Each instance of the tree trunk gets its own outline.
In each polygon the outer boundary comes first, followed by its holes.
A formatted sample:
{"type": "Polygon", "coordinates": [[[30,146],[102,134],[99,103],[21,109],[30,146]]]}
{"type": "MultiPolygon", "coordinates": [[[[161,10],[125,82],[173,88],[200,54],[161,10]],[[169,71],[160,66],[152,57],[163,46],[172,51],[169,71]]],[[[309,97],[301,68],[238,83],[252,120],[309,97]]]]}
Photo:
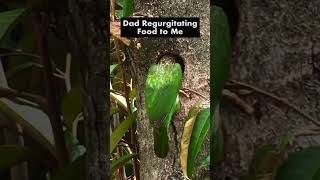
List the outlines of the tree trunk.
{"type": "MultiPolygon", "coordinates": [[[[190,107],[194,106],[198,103],[208,106],[209,102],[203,98],[195,94],[190,94],[190,97],[188,98],[180,94],[181,106],[180,112],[175,116],[170,127],[169,134],[169,145],[170,149],[167,157],[163,159],[156,157],[153,148],[153,129],[146,115],[144,90],[146,78],[150,65],[156,62],[159,57],[165,53],[173,53],[179,55],[184,61],[184,67],[185,65],[182,87],[191,89],[202,94],[209,99],[210,57],[209,45],[210,45],[209,27],[210,19],[210,10],[209,1],[205,0],[193,1],[189,0],[181,1],[149,1],[137,0],[135,3],[136,10],[135,11],[147,16],[176,17],[200,17],[200,28],[201,38],[146,38],[136,39],[132,42],[131,47],[132,57],[130,65],[135,82],[137,86],[138,95],[137,100],[138,112],[137,129],[139,145],[140,163],[140,172],[142,180],[155,179],[183,179],[180,162],[180,145],[181,137],[185,120],[190,107]]],[[[197,169],[194,174],[194,179],[205,179],[204,174],[197,169]]],[[[207,143],[204,148],[202,155],[209,152],[209,144],[207,143]]]]}
{"type": "Polygon", "coordinates": [[[62,16],[65,20],[68,42],[74,59],[81,62],[81,73],[83,82],[84,113],[85,121],[86,155],[86,160],[87,180],[104,180],[109,178],[109,94],[107,93],[109,90],[109,68],[108,63],[110,60],[108,55],[109,47],[109,24],[105,21],[108,17],[107,8],[109,1],[100,0],[98,1],[89,0],[85,1],[79,0],[70,0],[68,12],[66,17],[62,16]]]}
{"type": "MultiPolygon", "coordinates": [[[[319,61],[320,53],[320,32],[319,17],[320,2],[316,0],[267,1],[253,0],[238,0],[238,4],[240,15],[239,29],[235,40],[235,44],[233,62],[231,69],[231,79],[245,82],[272,93],[286,100],[319,121],[320,117],[320,106],[319,102],[320,96],[320,65],[319,61]]],[[[253,105],[256,112],[252,115],[248,115],[232,104],[224,101],[221,108],[223,112],[221,117],[226,127],[227,149],[225,164],[225,172],[229,179],[237,179],[242,175],[247,173],[249,163],[255,150],[260,146],[264,144],[279,143],[284,134],[289,131],[294,132],[303,129],[307,129],[307,126],[314,126],[307,119],[295,111],[274,98],[254,92],[248,95],[242,96],[242,98],[253,105]]],[[[320,143],[319,135],[318,137],[308,137],[298,138],[294,147],[303,147],[312,144],[320,143]]],[[[239,88],[233,91],[238,93],[239,88]]]]}

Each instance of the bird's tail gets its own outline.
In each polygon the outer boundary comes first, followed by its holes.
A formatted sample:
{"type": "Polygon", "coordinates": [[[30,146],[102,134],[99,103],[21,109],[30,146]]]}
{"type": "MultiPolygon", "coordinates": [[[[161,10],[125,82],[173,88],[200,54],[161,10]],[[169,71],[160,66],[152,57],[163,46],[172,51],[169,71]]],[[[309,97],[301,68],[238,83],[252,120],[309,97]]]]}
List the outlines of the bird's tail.
{"type": "Polygon", "coordinates": [[[160,158],[165,158],[167,156],[169,148],[169,145],[168,140],[169,142],[168,135],[168,128],[164,126],[159,127],[161,128],[154,128],[153,134],[154,136],[154,150],[156,155],[160,158]]]}
{"type": "Polygon", "coordinates": [[[169,146],[168,129],[172,119],[175,112],[179,111],[180,107],[179,99],[177,95],[176,102],[171,109],[169,113],[165,118],[163,123],[161,127],[157,128],[154,128],[153,134],[154,136],[154,150],[157,157],[161,158],[165,158],[167,155],[169,150],[169,146]]]}

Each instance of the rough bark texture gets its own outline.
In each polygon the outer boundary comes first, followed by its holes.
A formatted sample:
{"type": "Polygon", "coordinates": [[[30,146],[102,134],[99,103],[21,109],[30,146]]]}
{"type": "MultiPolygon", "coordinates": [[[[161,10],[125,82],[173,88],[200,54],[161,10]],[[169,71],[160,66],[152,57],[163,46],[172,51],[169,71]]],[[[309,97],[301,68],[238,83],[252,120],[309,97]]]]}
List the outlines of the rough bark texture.
{"type": "Polygon", "coordinates": [[[109,4],[109,0],[107,3],[103,0],[96,1],[90,0],[69,0],[69,9],[65,21],[67,27],[66,29],[69,42],[72,52],[74,61],[81,61],[81,72],[83,79],[83,86],[84,90],[83,94],[85,105],[84,112],[85,120],[86,152],[86,169],[87,171],[86,180],[104,180],[109,178],[109,104],[109,94],[107,93],[109,89],[109,65],[108,67],[109,58],[108,54],[109,46],[107,35],[109,27],[105,20],[108,14],[105,7],[109,4]]]}
{"type": "MultiPolygon", "coordinates": [[[[267,1],[255,0],[238,0],[240,15],[239,29],[235,41],[235,45],[233,61],[230,78],[246,82],[287,100],[315,118],[320,121],[320,73],[319,69],[320,65],[319,61],[320,53],[320,18],[319,14],[320,6],[320,1],[316,0],[267,1]]],[[[255,93],[241,97],[255,106],[256,113],[253,115],[248,115],[244,113],[237,107],[229,103],[224,102],[222,108],[223,112],[222,116],[227,132],[227,157],[225,163],[225,172],[229,179],[238,179],[240,175],[247,173],[248,164],[255,150],[263,144],[278,143],[286,132],[300,130],[313,125],[300,115],[286,106],[271,98],[255,93]]],[[[301,147],[320,142],[319,137],[310,137],[306,138],[299,138],[294,147],[301,147]]]]}
{"type": "MultiPolygon", "coordinates": [[[[184,122],[190,107],[196,105],[197,103],[204,104],[208,106],[209,102],[194,94],[190,94],[190,99],[180,94],[181,104],[181,110],[175,117],[172,122],[173,126],[170,127],[169,142],[170,140],[170,149],[167,157],[163,159],[155,157],[153,147],[153,130],[146,115],[144,99],[144,90],[147,72],[151,64],[156,62],[157,58],[166,52],[174,53],[179,55],[183,58],[185,67],[182,88],[190,88],[200,93],[209,98],[209,82],[210,74],[209,59],[210,55],[209,48],[210,39],[209,32],[210,14],[209,5],[209,1],[205,0],[193,1],[189,0],[181,1],[153,1],[139,0],[135,2],[136,11],[147,16],[178,17],[200,17],[200,24],[201,38],[149,38],[135,39],[132,43],[131,48],[133,56],[131,60],[131,67],[138,90],[138,96],[137,100],[138,110],[137,130],[139,142],[141,180],[168,179],[183,179],[180,162],[180,143],[184,122]]],[[[205,179],[204,175],[199,170],[195,170],[195,179],[205,179]]]]}

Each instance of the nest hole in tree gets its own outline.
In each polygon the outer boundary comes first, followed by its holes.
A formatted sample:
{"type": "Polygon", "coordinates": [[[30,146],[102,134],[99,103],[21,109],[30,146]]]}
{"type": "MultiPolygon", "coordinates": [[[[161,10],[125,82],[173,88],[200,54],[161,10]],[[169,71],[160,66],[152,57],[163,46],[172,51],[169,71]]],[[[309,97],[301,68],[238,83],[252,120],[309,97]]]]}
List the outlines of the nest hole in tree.
{"type": "Polygon", "coordinates": [[[157,61],[158,65],[160,63],[176,63],[180,64],[180,65],[182,69],[182,73],[184,74],[185,66],[184,60],[180,55],[173,53],[169,52],[171,53],[166,53],[161,55],[161,56],[158,57],[157,61]]]}

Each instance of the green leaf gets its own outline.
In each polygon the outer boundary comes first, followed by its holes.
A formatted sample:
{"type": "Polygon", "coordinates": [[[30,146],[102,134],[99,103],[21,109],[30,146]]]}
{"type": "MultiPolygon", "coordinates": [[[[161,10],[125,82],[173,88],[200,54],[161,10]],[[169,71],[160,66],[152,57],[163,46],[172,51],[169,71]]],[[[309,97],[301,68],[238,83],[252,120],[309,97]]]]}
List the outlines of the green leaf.
{"type": "Polygon", "coordinates": [[[112,64],[114,65],[110,65],[110,77],[111,75],[118,66],[118,64],[112,64]]]}
{"type": "Polygon", "coordinates": [[[207,108],[199,112],[195,121],[195,123],[193,127],[191,136],[189,144],[188,157],[187,174],[189,178],[191,178],[193,173],[193,171],[195,164],[196,158],[201,149],[210,126],[210,110],[211,109],[207,108]]]}
{"type": "Polygon", "coordinates": [[[123,0],[123,16],[121,17],[127,17],[133,14],[134,8],[134,4],[133,0],[123,0]]]}
{"type": "Polygon", "coordinates": [[[197,116],[198,114],[201,110],[199,107],[192,107],[189,111],[187,119],[184,126],[181,142],[181,157],[180,155],[181,166],[183,173],[185,177],[188,177],[188,162],[190,141],[197,116]]]}
{"type": "Polygon", "coordinates": [[[115,160],[112,160],[110,170],[111,168],[111,173],[112,173],[116,170],[122,166],[124,166],[127,162],[133,158],[137,157],[139,155],[136,153],[132,153],[134,154],[128,154],[124,155],[119,158],[115,160]]]}
{"type": "Polygon", "coordinates": [[[85,160],[85,155],[83,155],[76,159],[76,160],[53,176],[52,180],[85,180],[86,178],[85,160]]]}
{"type": "Polygon", "coordinates": [[[120,106],[121,106],[128,112],[127,104],[126,99],[124,96],[116,94],[111,92],[110,95],[111,99],[112,99],[120,104],[120,106]]]}
{"type": "Polygon", "coordinates": [[[110,116],[111,116],[119,112],[119,108],[113,107],[111,107],[110,110],[110,116]]]}
{"type": "Polygon", "coordinates": [[[13,121],[21,125],[23,129],[23,131],[27,134],[34,140],[41,145],[42,148],[48,150],[55,159],[56,157],[55,149],[53,145],[54,141],[51,126],[48,117],[41,111],[35,108],[23,105],[19,105],[12,102],[4,98],[0,98],[0,111],[5,114],[8,119],[13,121]]]}
{"type": "Polygon", "coordinates": [[[2,12],[0,14],[0,43],[2,39],[11,29],[12,29],[19,19],[23,15],[25,14],[26,10],[25,8],[20,8],[22,9],[18,9],[2,12]]]}
{"type": "Polygon", "coordinates": [[[116,13],[115,13],[117,17],[123,17],[124,12],[122,11],[124,10],[116,10],[116,13]]]}
{"type": "Polygon", "coordinates": [[[110,152],[111,154],[119,142],[131,125],[135,122],[137,115],[136,111],[135,113],[133,113],[129,116],[125,118],[125,120],[121,122],[118,126],[112,133],[110,139],[110,152]]]}
{"type": "Polygon", "coordinates": [[[320,146],[312,146],[314,147],[309,147],[302,150],[301,151],[290,154],[288,158],[277,171],[276,180],[319,180],[320,160],[320,146]]]}
{"type": "Polygon", "coordinates": [[[131,109],[132,112],[135,112],[137,109],[134,102],[135,102],[137,94],[137,93],[136,89],[132,89],[129,94],[129,97],[131,109]]]}
{"type": "Polygon", "coordinates": [[[62,103],[62,112],[64,119],[64,123],[69,130],[72,130],[72,126],[73,122],[79,113],[82,111],[83,103],[81,92],[79,88],[72,88],[68,94],[63,98],[62,103]]]}
{"type": "Polygon", "coordinates": [[[211,102],[213,102],[213,105],[211,105],[211,108],[215,109],[215,105],[216,106],[222,91],[224,87],[225,82],[227,79],[232,53],[231,41],[228,22],[227,17],[224,12],[223,9],[217,6],[213,6],[211,13],[211,24],[212,28],[210,30],[211,37],[210,42],[210,52],[213,56],[210,56],[210,65],[212,69],[210,72],[210,86],[211,90],[210,92],[211,102]]]}
{"type": "Polygon", "coordinates": [[[125,0],[116,0],[116,3],[121,7],[123,7],[123,1],[125,0]]]}
{"type": "Polygon", "coordinates": [[[137,90],[136,89],[132,89],[129,94],[129,98],[130,102],[133,102],[137,95],[137,90]]]}
{"type": "Polygon", "coordinates": [[[11,78],[18,73],[22,71],[30,68],[34,66],[35,63],[33,62],[25,62],[27,63],[23,63],[7,70],[6,75],[7,79],[10,79],[11,78]]]}
{"type": "Polygon", "coordinates": [[[21,146],[9,145],[3,145],[1,146],[0,147],[0,170],[4,170],[9,168],[17,164],[28,160],[32,158],[31,157],[32,152],[29,148],[21,146]]]}
{"type": "Polygon", "coordinates": [[[65,129],[64,131],[64,135],[66,143],[66,145],[68,152],[70,161],[72,162],[81,156],[86,152],[86,148],[82,145],[79,142],[73,135],[69,130],[65,129]]]}

